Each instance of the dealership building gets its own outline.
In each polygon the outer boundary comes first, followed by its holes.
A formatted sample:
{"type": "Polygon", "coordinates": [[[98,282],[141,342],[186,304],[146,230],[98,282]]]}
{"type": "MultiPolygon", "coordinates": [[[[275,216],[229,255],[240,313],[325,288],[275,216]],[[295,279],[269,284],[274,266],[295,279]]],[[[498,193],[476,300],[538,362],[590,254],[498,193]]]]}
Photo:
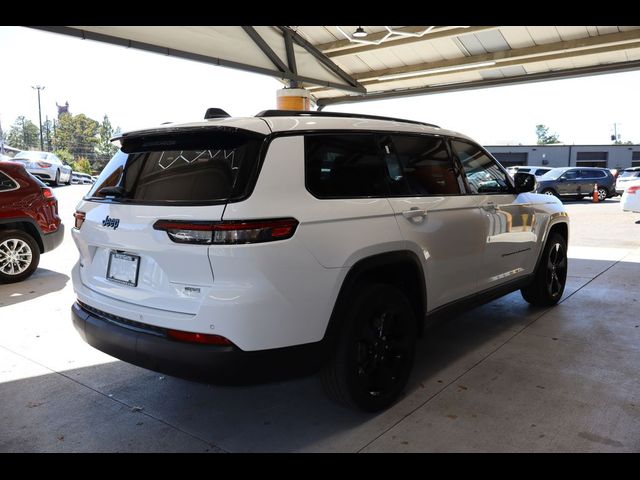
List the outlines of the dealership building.
{"type": "Polygon", "coordinates": [[[603,167],[616,169],[640,166],[640,145],[636,144],[630,145],[575,145],[555,144],[553,145],[501,145],[485,146],[485,148],[501,162],[503,166],[530,165],[556,167],[576,166],[595,167],[603,167]]]}

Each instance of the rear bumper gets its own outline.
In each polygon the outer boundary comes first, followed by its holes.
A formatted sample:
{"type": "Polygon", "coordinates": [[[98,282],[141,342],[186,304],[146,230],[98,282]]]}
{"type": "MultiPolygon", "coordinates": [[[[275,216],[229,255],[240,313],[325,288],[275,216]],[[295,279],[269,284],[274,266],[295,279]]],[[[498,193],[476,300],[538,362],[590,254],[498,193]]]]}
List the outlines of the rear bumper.
{"type": "Polygon", "coordinates": [[[58,247],[62,243],[64,236],[64,225],[61,223],[56,231],[51,233],[42,235],[43,246],[44,248],[44,252],[48,252],[58,247]]]}
{"type": "Polygon", "coordinates": [[[326,357],[325,343],[321,342],[284,348],[248,352],[232,346],[203,345],[176,341],[166,336],[160,328],[152,327],[146,332],[143,324],[133,325],[124,325],[116,319],[107,318],[94,311],[90,311],[75,301],[71,309],[72,319],[75,327],[86,342],[95,348],[124,361],[145,368],[170,375],[208,383],[229,384],[247,384],[271,381],[310,374],[318,370],[326,357]]]}

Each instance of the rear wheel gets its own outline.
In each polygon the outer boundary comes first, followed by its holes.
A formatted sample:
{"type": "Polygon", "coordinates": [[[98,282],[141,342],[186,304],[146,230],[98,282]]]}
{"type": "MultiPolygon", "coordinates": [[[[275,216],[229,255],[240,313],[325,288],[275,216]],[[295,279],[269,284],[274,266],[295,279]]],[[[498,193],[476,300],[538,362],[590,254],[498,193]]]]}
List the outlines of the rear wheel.
{"type": "Polygon", "coordinates": [[[602,202],[603,201],[608,197],[608,191],[606,188],[602,187],[598,187],[598,201],[602,202]]]}
{"type": "Polygon", "coordinates": [[[330,360],[321,373],[322,384],[328,395],[338,402],[370,412],[382,410],[396,401],[407,383],[413,364],[417,329],[415,316],[411,304],[405,295],[394,286],[385,284],[368,284],[359,289],[346,313],[340,335],[330,360]]]}
{"type": "Polygon", "coordinates": [[[540,263],[535,273],[533,282],[528,286],[521,289],[521,294],[526,301],[532,304],[542,306],[550,306],[556,304],[562,296],[565,287],[567,272],[567,248],[565,239],[559,233],[552,233],[545,246],[540,263]]]}
{"type": "Polygon", "coordinates": [[[21,281],[27,278],[34,272],[38,265],[40,255],[38,246],[35,240],[28,234],[19,230],[8,230],[6,231],[0,231],[0,283],[12,283],[21,281]]]}

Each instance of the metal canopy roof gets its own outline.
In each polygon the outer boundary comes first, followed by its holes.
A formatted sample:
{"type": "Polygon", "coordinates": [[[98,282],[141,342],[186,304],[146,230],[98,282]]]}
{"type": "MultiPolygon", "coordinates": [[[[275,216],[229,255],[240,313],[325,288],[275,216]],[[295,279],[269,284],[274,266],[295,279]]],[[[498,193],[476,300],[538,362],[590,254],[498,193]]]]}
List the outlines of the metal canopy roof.
{"type": "Polygon", "coordinates": [[[140,27],[130,26],[78,26],[74,27],[36,27],[44,30],[94,40],[270,75],[308,90],[320,108],[332,104],[451,91],[640,69],[640,26],[362,26],[368,35],[363,38],[352,37],[357,26],[263,26],[259,27],[207,26],[140,27]]]}

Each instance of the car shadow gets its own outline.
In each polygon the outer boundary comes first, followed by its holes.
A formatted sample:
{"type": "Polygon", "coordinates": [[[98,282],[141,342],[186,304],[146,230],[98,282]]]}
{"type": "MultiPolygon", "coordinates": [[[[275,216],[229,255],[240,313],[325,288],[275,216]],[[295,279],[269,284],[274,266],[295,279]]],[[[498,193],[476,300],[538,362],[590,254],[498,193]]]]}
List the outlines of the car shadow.
{"type": "Polygon", "coordinates": [[[62,274],[58,272],[42,268],[38,268],[30,277],[21,282],[6,284],[0,284],[0,307],[7,306],[30,300],[49,293],[62,290],[70,279],[69,276],[62,274]]]}
{"type": "MultiPolygon", "coordinates": [[[[525,303],[518,291],[497,300],[447,319],[427,329],[419,342],[414,371],[403,398],[388,410],[374,414],[363,413],[335,404],[324,395],[317,376],[255,386],[231,387],[201,384],[167,376],[118,361],[106,363],[110,358],[88,347],[68,323],[50,325],[56,336],[41,335],[37,348],[18,343],[9,346],[15,354],[4,362],[9,376],[0,389],[0,404],[12,414],[6,416],[0,434],[0,452],[85,452],[141,451],[168,452],[188,451],[277,452],[307,451],[352,452],[361,450],[411,416],[415,420],[428,402],[448,388],[462,390],[473,396],[478,389],[468,388],[470,377],[464,375],[474,368],[483,369],[482,362],[551,309],[534,308],[525,303]],[[46,367],[26,378],[20,378],[20,361],[26,371],[32,361],[46,367]],[[43,357],[48,348],[53,356],[43,357]]],[[[571,259],[569,280],[563,302],[610,268],[614,262],[589,259],[571,259]]],[[[572,315],[578,304],[574,297],[566,308],[555,308],[553,324],[577,327],[572,315]]],[[[637,282],[631,273],[638,265],[622,263],[623,277],[611,276],[613,282],[637,282]]],[[[616,295],[599,295],[596,300],[614,308],[621,303],[616,295]]],[[[497,408],[508,409],[509,397],[495,395],[490,398],[497,408]]],[[[459,430],[460,435],[472,436],[481,443],[483,430],[459,430]]],[[[535,408],[525,403],[524,413],[535,408]]],[[[608,289],[609,278],[600,282],[608,289]]],[[[624,284],[628,291],[635,286],[624,284]]],[[[535,352],[544,357],[546,351],[535,352]]]]}

